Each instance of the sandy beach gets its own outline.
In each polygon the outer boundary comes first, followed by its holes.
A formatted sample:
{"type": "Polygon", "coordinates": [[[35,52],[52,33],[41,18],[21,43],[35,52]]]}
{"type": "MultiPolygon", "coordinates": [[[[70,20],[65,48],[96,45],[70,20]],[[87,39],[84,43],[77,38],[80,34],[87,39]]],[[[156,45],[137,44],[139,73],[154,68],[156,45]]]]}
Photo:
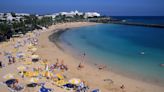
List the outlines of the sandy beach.
{"type": "MultiPolygon", "coordinates": [[[[39,49],[35,52],[43,59],[47,59],[50,64],[52,64],[56,63],[56,60],[59,59],[59,61],[64,60],[64,65],[65,63],[68,67],[68,71],[64,73],[67,78],[67,79],[74,78],[78,78],[82,80],[85,80],[90,90],[95,89],[99,89],[103,92],[164,92],[164,87],[162,87],[155,85],[136,80],[126,77],[120,75],[112,72],[109,70],[99,70],[96,66],[85,63],[83,68],[79,70],[77,68],[81,60],[78,59],[67,53],[66,53],[59,48],[54,43],[49,40],[49,36],[55,32],[57,32],[63,29],[63,30],[67,28],[72,28],[85,26],[96,25],[96,23],[80,22],[76,22],[74,23],[69,23],[57,24],[49,27],[46,31],[42,32],[38,38],[39,39],[37,47],[39,49]],[[121,86],[124,85],[122,89],[121,86]]],[[[4,82],[5,80],[3,76],[8,73],[14,73],[16,77],[20,80],[20,84],[21,82],[24,86],[28,82],[29,78],[21,78],[18,74],[17,67],[24,64],[24,61],[18,62],[7,66],[7,62],[3,62],[6,66],[1,69],[0,70],[0,82],[4,82]]],[[[46,82],[46,87],[52,88],[56,91],[53,92],[69,92],[64,89],[56,86],[57,85],[53,85],[53,81],[44,79],[40,81],[42,81],[46,82]]],[[[11,47],[13,43],[14,45],[14,41],[10,41],[8,42],[4,42],[0,43],[0,52],[5,51],[11,51],[14,49],[11,47]]],[[[38,92],[39,87],[35,87],[37,88],[30,89],[26,88],[23,92],[38,92]]],[[[41,63],[34,63],[27,68],[31,69],[33,67],[37,67],[41,63]]],[[[22,50],[25,54],[26,52],[27,46],[20,48],[21,52],[22,50]]],[[[0,91],[3,92],[7,92],[5,87],[0,87],[0,91]]],[[[0,56],[2,62],[4,58],[5,57],[0,56]]],[[[24,60],[26,61],[30,61],[30,59],[28,58],[24,60]]],[[[15,38],[15,42],[17,39],[21,40],[21,38],[15,38]]]]}

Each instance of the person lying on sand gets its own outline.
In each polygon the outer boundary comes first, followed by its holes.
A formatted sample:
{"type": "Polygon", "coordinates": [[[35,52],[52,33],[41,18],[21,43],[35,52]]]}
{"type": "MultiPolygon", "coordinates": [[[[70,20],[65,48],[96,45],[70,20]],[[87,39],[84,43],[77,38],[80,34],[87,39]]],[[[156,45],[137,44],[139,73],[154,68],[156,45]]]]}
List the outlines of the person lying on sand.
{"type": "Polygon", "coordinates": [[[98,68],[100,70],[104,69],[108,66],[104,65],[99,65],[98,68]]]}
{"type": "Polygon", "coordinates": [[[125,86],[123,85],[120,86],[121,89],[125,89],[125,86]]]}

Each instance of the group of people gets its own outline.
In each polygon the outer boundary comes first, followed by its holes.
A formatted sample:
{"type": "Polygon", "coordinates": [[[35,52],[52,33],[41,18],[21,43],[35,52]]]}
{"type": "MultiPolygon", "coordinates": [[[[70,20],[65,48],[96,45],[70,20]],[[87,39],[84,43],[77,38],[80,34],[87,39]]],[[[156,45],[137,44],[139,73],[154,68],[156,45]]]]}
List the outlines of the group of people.
{"type": "MultiPolygon", "coordinates": [[[[54,71],[53,73],[54,70],[55,69],[61,71],[66,71],[68,70],[68,66],[64,63],[64,60],[59,60],[57,57],[56,62],[57,63],[53,64],[50,65],[45,63],[49,62],[47,60],[43,60],[43,61],[45,64],[45,69],[40,67],[38,68],[33,68],[33,71],[40,71],[38,72],[44,71],[44,70],[52,73],[55,75],[54,71]]],[[[37,45],[38,41],[38,39],[36,38],[39,34],[40,36],[40,34],[36,32],[36,33],[33,34],[36,36],[32,37],[28,36],[24,36],[24,40],[23,38],[22,41],[19,41],[14,44],[16,45],[13,45],[15,49],[19,49],[19,48],[29,44],[35,45],[33,46],[37,45]]],[[[23,57],[23,52],[17,51],[15,54],[17,55],[14,57],[15,56],[10,53],[4,53],[4,56],[7,57],[8,63],[9,65],[14,63],[17,61],[15,60],[23,57]]],[[[89,88],[85,81],[81,81],[79,85],[77,86],[76,91],[77,92],[87,92],[87,91],[89,88]]],[[[81,61],[79,65],[78,64],[78,69],[84,68],[84,60],[85,54],[84,52],[82,59],[82,63],[81,61]]],[[[12,89],[13,88],[15,89],[17,86],[18,82],[16,79],[16,82],[14,84],[10,85],[12,89]]],[[[24,71],[22,72],[21,73],[22,78],[24,78],[24,74],[29,71],[24,71]]],[[[0,61],[0,68],[4,67],[3,66],[2,61],[0,61]]],[[[1,51],[0,53],[0,57],[2,55],[1,51]]]]}
{"type": "Polygon", "coordinates": [[[87,84],[86,85],[86,81],[81,81],[77,88],[76,92],[87,92],[87,91],[89,88],[87,84]]]}
{"type": "MultiPolygon", "coordinates": [[[[4,56],[5,56],[8,62],[8,66],[9,65],[16,62],[16,61],[15,57],[8,53],[4,52],[4,56]]],[[[4,67],[5,65],[1,60],[0,63],[0,68],[4,67]]],[[[2,56],[2,52],[0,52],[0,56],[2,56]]]]}
{"type": "Polygon", "coordinates": [[[58,57],[56,60],[56,63],[51,65],[50,68],[50,70],[52,70],[56,69],[64,71],[65,69],[67,72],[68,68],[67,65],[64,64],[64,60],[60,60],[62,61],[60,63],[58,57]]]}
{"type": "Polygon", "coordinates": [[[8,62],[9,65],[16,62],[15,57],[13,56],[9,57],[8,58],[9,64],[8,62]]]}

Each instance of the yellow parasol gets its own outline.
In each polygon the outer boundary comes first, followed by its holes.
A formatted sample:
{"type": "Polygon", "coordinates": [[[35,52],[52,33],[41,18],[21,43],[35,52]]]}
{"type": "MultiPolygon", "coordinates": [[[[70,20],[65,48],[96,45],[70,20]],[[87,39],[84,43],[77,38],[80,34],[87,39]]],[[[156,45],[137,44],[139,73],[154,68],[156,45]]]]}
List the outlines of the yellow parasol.
{"type": "Polygon", "coordinates": [[[18,52],[18,49],[14,48],[12,52],[14,53],[18,52]]]}
{"type": "Polygon", "coordinates": [[[38,83],[38,80],[40,79],[36,78],[31,78],[30,81],[32,83],[38,83]]]}
{"type": "Polygon", "coordinates": [[[64,79],[64,77],[60,74],[59,73],[55,75],[60,79],[64,79]]]}
{"type": "Polygon", "coordinates": [[[53,75],[54,74],[48,71],[45,72],[45,77],[52,77],[53,75]]]}
{"type": "Polygon", "coordinates": [[[23,64],[25,65],[31,65],[33,63],[30,61],[28,61],[23,64]]]}
{"type": "Polygon", "coordinates": [[[78,84],[82,81],[81,80],[76,78],[72,78],[74,79],[70,79],[69,82],[70,83],[77,85],[78,84]]]}
{"type": "Polygon", "coordinates": [[[69,83],[63,80],[59,80],[56,82],[54,83],[58,86],[61,86],[66,84],[69,83]]]}
{"type": "Polygon", "coordinates": [[[34,59],[38,59],[39,57],[39,55],[32,55],[31,58],[34,59]]]}
{"type": "Polygon", "coordinates": [[[34,47],[32,46],[34,45],[30,44],[28,45],[28,49],[30,49],[34,47]]]}

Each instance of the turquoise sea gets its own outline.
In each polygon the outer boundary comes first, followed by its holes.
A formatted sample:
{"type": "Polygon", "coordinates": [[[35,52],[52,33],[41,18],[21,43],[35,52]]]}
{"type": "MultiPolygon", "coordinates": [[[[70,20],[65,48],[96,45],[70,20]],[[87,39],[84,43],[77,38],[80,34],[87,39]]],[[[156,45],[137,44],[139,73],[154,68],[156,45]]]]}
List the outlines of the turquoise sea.
{"type": "Polygon", "coordinates": [[[60,39],[61,45],[65,51],[72,51],[74,52],[70,54],[76,55],[78,57],[82,56],[83,52],[87,53],[85,58],[86,62],[89,62],[101,64],[102,63],[108,65],[111,70],[124,76],[141,80],[146,82],[153,83],[164,86],[164,67],[161,67],[160,64],[164,64],[164,29],[160,28],[151,28],[147,27],[131,26],[126,25],[110,24],[99,24],[97,25],[84,27],[72,29],[70,29],[62,34],[59,39],[60,39]]]}

